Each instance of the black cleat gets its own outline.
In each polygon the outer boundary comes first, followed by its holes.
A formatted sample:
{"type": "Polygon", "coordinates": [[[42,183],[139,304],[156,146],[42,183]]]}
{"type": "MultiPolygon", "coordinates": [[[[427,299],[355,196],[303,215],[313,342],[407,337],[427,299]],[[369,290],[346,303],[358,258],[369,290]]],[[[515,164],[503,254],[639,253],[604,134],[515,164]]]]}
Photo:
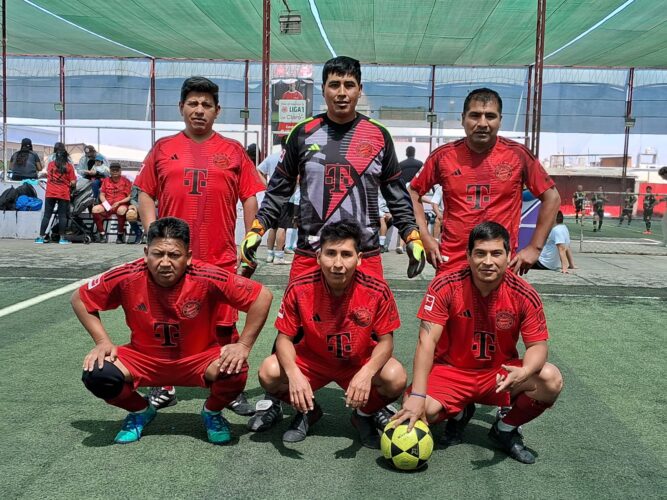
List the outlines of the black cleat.
{"type": "Polygon", "coordinates": [[[249,430],[255,432],[261,432],[270,429],[283,419],[283,413],[281,401],[266,394],[266,399],[260,400],[256,404],[254,415],[250,418],[247,425],[249,430]]]}
{"type": "Polygon", "coordinates": [[[376,412],[372,415],[376,428],[381,432],[383,432],[385,427],[390,421],[393,416],[397,413],[397,409],[392,405],[387,405],[376,412]]]}
{"type": "Polygon", "coordinates": [[[116,244],[122,244],[126,243],[125,238],[125,234],[118,234],[116,240],[116,244]]]}
{"type": "Polygon", "coordinates": [[[245,392],[241,392],[236,399],[227,405],[227,409],[228,408],[238,415],[243,416],[251,416],[255,414],[255,409],[253,405],[247,401],[247,395],[245,392]]]}
{"type": "Polygon", "coordinates": [[[156,409],[160,409],[175,405],[177,401],[175,388],[168,390],[163,387],[152,387],[148,393],[147,398],[151,405],[153,405],[156,409]]]}
{"type": "Polygon", "coordinates": [[[531,464],[535,463],[535,456],[525,448],[521,434],[519,433],[517,429],[507,432],[501,431],[498,428],[498,421],[496,421],[491,428],[489,432],[489,437],[504,451],[512,458],[524,464],[531,464]]]}
{"type": "Polygon", "coordinates": [[[470,403],[464,408],[462,417],[459,421],[452,418],[448,419],[445,429],[444,435],[440,441],[440,444],[446,447],[457,445],[462,443],[464,430],[476,411],[475,403],[470,403]]]}
{"type": "Polygon", "coordinates": [[[284,442],[293,443],[303,441],[306,437],[311,426],[321,419],[323,415],[321,407],[316,402],[314,408],[314,409],[305,414],[298,412],[293,419],[287,431],[284,433],[282,438],[284,442]]]}
{"type": "Polygon", "coordinates": [[[365,447],[373,449],[380,449],[380,437],[377,430],[374,417],[372,416],[362,416],[358,414],[356,410],[351,414],[351,424],[357,429],[361,443],[365,447]]]}

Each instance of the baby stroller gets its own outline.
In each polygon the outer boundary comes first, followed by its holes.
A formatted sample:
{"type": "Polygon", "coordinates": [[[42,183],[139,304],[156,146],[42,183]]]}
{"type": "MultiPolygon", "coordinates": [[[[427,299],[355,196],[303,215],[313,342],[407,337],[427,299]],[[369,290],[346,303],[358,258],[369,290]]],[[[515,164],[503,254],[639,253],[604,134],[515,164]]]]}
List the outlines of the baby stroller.
{"type": "MultiPolygon", "coordinates": [[[[68,241],[88,244],[92,242],[93,231],[92,227],[87,227],[80,215],[84,212],[89,210],[93,206],[95,201],[92,188],[92,181],[84,178],[77,179],[75,188],[71,195],[69,210],[68,222],[65,235],[68,241]]],[[[61,237],[58,233],[58,219],[56,215],[52,224],[51,241],[57,241],[61,237]]]]}

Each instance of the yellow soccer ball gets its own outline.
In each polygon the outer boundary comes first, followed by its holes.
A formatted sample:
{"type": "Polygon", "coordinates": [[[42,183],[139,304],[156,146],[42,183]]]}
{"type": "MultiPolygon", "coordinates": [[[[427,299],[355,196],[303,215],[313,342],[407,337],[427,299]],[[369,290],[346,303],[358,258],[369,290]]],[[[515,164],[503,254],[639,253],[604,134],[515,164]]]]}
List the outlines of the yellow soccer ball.
{"type": "Polygon", "coordinates": [[[431,455],[434,447],[434,440],[429,428],[423,421],[418,420],[411,432],[408,432],[408,428],[407,424],[402,424],[393,428],[391,422],[386,426],[381,437],[381,448],[383,456],[396,468],[402,470],[415,470],[421,467],[427,462],[431,455]]]}

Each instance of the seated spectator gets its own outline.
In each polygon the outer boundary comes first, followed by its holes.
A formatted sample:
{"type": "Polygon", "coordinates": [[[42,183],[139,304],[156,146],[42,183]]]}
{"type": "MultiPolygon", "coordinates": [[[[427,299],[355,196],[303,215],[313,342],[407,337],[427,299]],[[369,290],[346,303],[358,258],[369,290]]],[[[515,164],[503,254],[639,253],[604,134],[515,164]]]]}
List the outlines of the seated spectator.
{"type": "Polygon", "coordinates": [[[11,156],[10,163],[11,179],[15,181],[29,179],[37,179],[39,173],[43,167],[39,156],[33,150],[31,139],[25,137],[21,142],[21,149],[11,156]]]}
{"type": "Polygon", "coordinates": [[[83,177],[92,181],[93,194],[96,200],[99,199],[100,188],[103,179],[109,176],[109,163],[105,156],[97,152],[94,146],[87,144],[84,148],[84,156],[81,157],[76,167],[77,173],[83,177]]]}
{"type": "Polygon", "coordinates": [[[107,237],[104,226],[104,221],[108,219],[113,215],[116,215],[118,223],[118,234],[116,244],[124,243],[126,215],[131,196],[132,183],[121,174],[121,166],[119,162],[115,162],[110,165],[110,171],[111,177],[103,179],[100,190],[100,204],[96,205],[92,208],[93,218],[97,228],[98,234],[97,242],[107,243],[107,237]]]}
{"type": "Polygon", "coordinates": [[[258,147],[257,148],[257,144],[254,143],[247,146],[246,151],[252,162],[257,166],[258,164],[258,159],[260,155],[260,151],[258,147]]]}
{"type": "Polygon", "coordinates": [[[141,243],[144,232],[139,221],[138,204],[139,206],[138,198],[140,190],[137,186],[133,185],[132,186],[129,205],[126,214],[126,219],[130,224],[131,229],[135,236],[133,244],[137,244],[141,243]]]}
{"type": "Polygon", "coordinates": [[[59,244],[68,244],[71,242],[64,237],[67,225],[71,189],[76,185],[76,174],[68,153],[63,143],[57,142],[54,146],[54,150],[55,160],[50,162],[47,167],[47,181],[45,197],[45,206],[40,228],[40,235],[34,242],[40,245],[44,243],[48,225],[57,203],[58,211],[59,233],[60,237],[59,244]]]}
{"type": "Polygon", "coordinates": [[[568,269],[578,269],[575,265],[570,247],[570,236],[567,226],[563,223],[564,219],[562,211],[558,211],[556,218],[556,224],[551,230],[544,247],[536,263],[534,264],[533,269],[554,270],[559,270],[563,273],[568,273],[568,269]]]}

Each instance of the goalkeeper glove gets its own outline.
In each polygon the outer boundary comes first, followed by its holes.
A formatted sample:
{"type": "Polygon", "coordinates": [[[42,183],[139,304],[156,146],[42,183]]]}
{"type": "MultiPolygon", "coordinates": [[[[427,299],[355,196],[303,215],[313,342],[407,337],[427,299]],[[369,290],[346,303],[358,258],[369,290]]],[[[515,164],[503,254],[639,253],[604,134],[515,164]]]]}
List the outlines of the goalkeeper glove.
{"type": "Polygon", "coordinates": [[[406,239],[406,251],[409,259],[409,263],[407,273],[408,278],[413,278],[422,272],[425,266],[426,260],[425,250],[419,233],[417,230],[413,230],[406,239]]]}
{"type": "Polygon", "coordinates": [[[252,224],[251,228],[245,236],[240,247],[241,259],[241,263],[243,267],[251,268],[253,271],[257,266],[256,252],[262,240],[265,230],[261,223],[256,218],[252,224]]]}

